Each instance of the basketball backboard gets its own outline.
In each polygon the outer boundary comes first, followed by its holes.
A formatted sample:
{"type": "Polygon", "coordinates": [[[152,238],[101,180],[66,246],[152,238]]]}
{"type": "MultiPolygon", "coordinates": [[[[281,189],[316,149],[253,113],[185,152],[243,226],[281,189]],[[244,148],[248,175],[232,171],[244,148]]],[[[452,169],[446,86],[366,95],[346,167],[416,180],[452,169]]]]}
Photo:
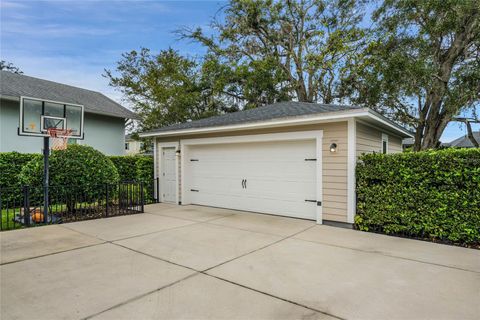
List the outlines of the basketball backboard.
{"type": "Polygon", "coordinates": [[[66,130],[71,130],[70,139],[83,139],[84,135],[83,131],[84,119],[84,105],[53,101],[21,96],[20,100],[20,124],[18,132],[19,135],[45,137],[49,137],[48,129],[52,128],[66,130]]]}

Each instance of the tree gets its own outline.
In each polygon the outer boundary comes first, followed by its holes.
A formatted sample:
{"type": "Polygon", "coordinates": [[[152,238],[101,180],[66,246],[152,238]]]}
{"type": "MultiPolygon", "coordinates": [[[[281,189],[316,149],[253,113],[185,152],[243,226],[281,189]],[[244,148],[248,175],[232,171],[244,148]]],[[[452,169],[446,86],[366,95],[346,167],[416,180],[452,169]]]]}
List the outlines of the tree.
{"type": "Polygon", "coordinates": [[[1,60],[0,63],[0,70],[6,71],[18,74],[23,74],[23,72],[17,67],[11,63],[4,60],[1,60]]]}
{"type": "Polygon", "coordinates": [[[348,63],[361,49],[364,32],[358,25],[362,17],[359,1],[351,0],[337,0],[333,1],[317,0],[284,1],[262,0],[231,0],[224,12],[224,18],[212,21],[213,35],[206,35],[201,28],[180,30],[179,34],[184,38],[192,39],[206,46],[211,54],[224,65],[228,65],[231,70],[224,93],[245,101],[251,106],[283,100],[296,99],[300,101],[330,103],[343,100],[338,91],[342,76],[348,63]]]}
{"type": "Polygon", "coordinates": [[[117,64],[116,73],[106,69],[104,76],[109,79],[110,85],[121,91],[128,102],[132,104],[133,108],[141,117],[140,130],[147,130],[177,123],[209,116],[230,110],[222,100],[216,96],[216,92],[209,81],[208,77],[204,76],[202,72],[202,66],[194,60],[182,56],[172,49],[164,50],[157,55],[151,54],[150,50],[143,48],[140,52],[134,51],[123,54],[121,59],[117,64]]]}
{"type": "Polygon", "coordinates": [[[375,36],[359,60],[354,62],[356,69],[351,80],[343,82],[350,88],[345,91],[348,95],[355,92],[354,101],[376,109],[390,117],[415,129],[415,139],[414,150],[434,148],[439,145],[441,136],[448,123],[455,117],[479,106],[480,92],[480,2],[472,0],[430,0],[426,1],[408,0],[385,0],[374,13],[373,18],[376,23],[375,36]]]}

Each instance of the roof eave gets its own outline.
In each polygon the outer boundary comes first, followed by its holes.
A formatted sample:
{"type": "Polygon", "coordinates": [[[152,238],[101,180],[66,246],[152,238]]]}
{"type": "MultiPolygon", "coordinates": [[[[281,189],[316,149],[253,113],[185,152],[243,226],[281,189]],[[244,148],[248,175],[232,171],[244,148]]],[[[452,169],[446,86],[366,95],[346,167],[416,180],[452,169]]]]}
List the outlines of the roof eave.
{"type": "Polygon", "coordinates": [[[380,122],[397,132],[402,136],[409,137],[413,137],[412,133],[405,129],[397,125],[391,121],[375,112],[373,112],[368,108],[359,108],[361,109],[356,109],[332,112],[321,114],[310,115],[301,117],[294,117],[275,119],[264,121],[255,122],[231,125],[207,127],[201,128],[192,128],[167,131],[151,131],[138,134],[141,137],[170,137],[190,135],[227,132],[278,127],[285,127],[299,125],[304,125],[341,120],[345,120],[354,117],[368,117],[380,122]]]}
{"type": "Polygon", "coordinates": [[[334,112],[298,117],[279,118],[270,120],[222,126],[218,126],[199,128],[192,128],[159,132],[153,131],[141,133],[138,135],[141,137],[170,137],[184,135],[192,135],[204,133],[211,133],[222,132],[237,131],[255,129],[260,129],[276,127],[283,127],[299,125],[313,124],[320,122],[341,119],[345,119],[358,116],[368,116],[368,109],[356,109],[339,112],[334,112]]]}
{"type": "Polygon", "coordinates": [[[379,113],[371,109],[367,108],[369,115],[369,117],[375,120],[380,122],[394,130],[400,133],[406,138],[414,138],[414,134],[406,129],[387,118],[379,113]]]}

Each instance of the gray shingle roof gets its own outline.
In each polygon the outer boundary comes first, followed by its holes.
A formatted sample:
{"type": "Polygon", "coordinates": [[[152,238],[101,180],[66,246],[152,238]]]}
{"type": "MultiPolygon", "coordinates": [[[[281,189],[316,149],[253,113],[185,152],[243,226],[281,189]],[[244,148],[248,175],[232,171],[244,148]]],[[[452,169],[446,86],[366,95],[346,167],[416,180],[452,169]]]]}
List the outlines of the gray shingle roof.
{"type": "Polygon", "coordinates": [[[138,118],[136,114],[120,105],[104,95],[98,92],[67,85],[59,83],[5,71],[0,71],[0,95],[15,97],[26,96],[36,98],[84,105],[86,112],[101,114],[124,118],[134,119],[138,118]]]}
{"type": "MultiPolygon", "coordinates": [[[[456,147],[470,148],[474,147],[473,144],[467,136],[462,136],[448,143],[443,144],[441,144],[445,146],[456,147]]],[[[480,144],[480,131],[475,131],[477,132],[473,132],[474,139],[478,141],[480,144]]]]}
{"type": "Polygon", "coordinates": [[[190,129],[221,126],[247,123],[291,117],[296,117],[331,112],[341,111],[353,109],[360,109],[360,107],[345,105],[319,104],[315,103],[295,102],[281,102],[252,109],[245,110],[202,119],[194,121],[176,124],[148,131],[143,133],[152,133],[186,129],[190,129]]]}

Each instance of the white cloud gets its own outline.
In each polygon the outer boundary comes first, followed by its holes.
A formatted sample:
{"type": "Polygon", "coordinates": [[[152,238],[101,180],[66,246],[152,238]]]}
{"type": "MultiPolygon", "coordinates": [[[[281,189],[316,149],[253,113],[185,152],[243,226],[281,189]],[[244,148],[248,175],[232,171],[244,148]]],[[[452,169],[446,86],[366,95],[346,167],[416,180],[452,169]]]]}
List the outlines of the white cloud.
{"type": "Polygon", "coordinates": [[[0,8],[3,9],[23,9],[29,7],[24,3],[9,1],[0,1],[0,8]]]}
{"type": "Polygon", "coordinates": [[[54,37],[63,37],[86,36],[106,36],[114,34],[116,30],[110,29],[85,26],[66,26],[59,24],[47,24],[37,25],[29,23],[28,19],[23,20],[25,21],[7,22],[2,23],[2,34],[24,35],[38,37],[45,37],[49,38],[54,37]]]}

